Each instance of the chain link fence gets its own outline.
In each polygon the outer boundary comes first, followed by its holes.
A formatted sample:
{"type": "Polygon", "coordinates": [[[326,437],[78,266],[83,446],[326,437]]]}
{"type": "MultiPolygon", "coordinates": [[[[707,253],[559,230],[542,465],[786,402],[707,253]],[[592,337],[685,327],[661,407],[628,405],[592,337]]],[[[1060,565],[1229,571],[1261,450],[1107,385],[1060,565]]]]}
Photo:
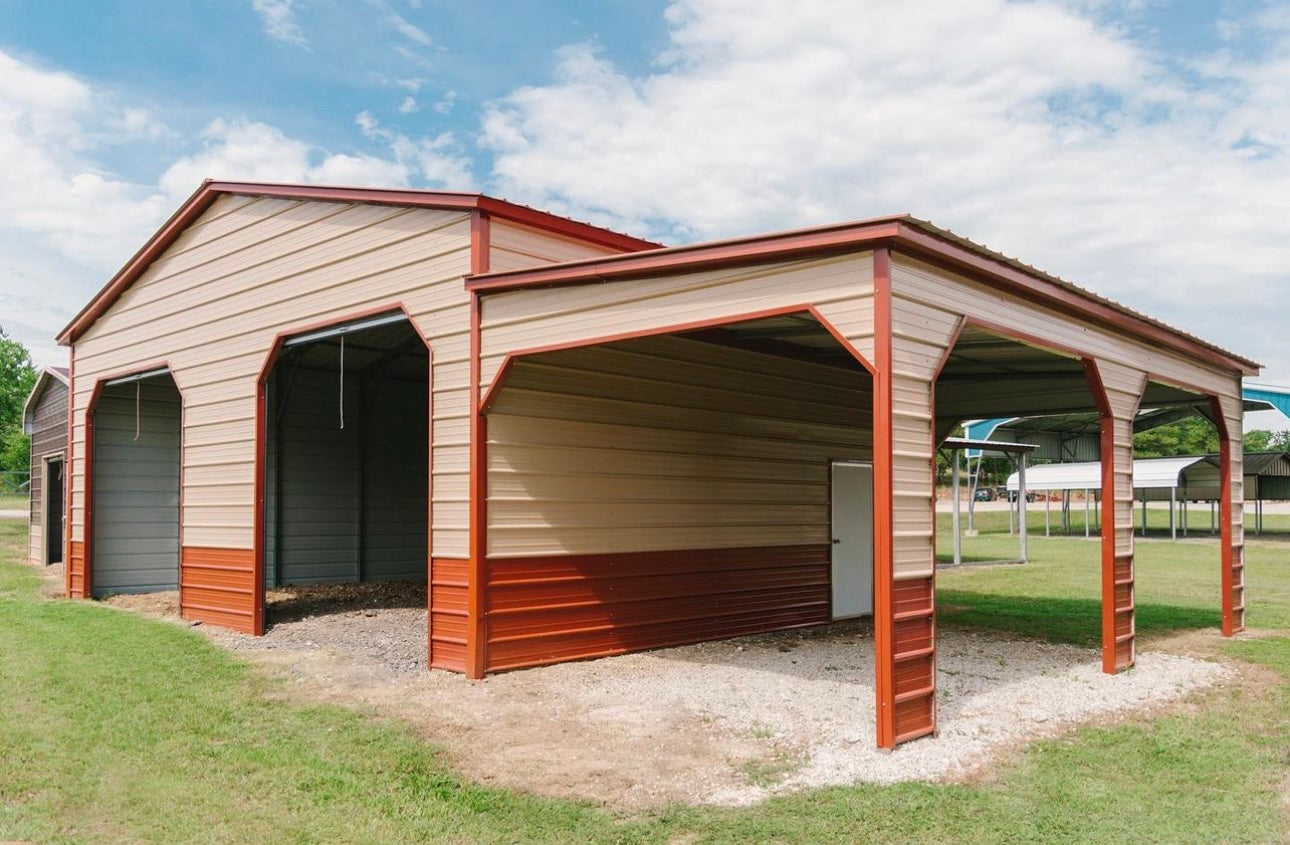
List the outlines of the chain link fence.
{"type": "Polygon", "coordinates": [[[30,492],[30,473],[26,471],[0,471],[0,509],[8,510],[21,509],[28,507],[30,492]]]}

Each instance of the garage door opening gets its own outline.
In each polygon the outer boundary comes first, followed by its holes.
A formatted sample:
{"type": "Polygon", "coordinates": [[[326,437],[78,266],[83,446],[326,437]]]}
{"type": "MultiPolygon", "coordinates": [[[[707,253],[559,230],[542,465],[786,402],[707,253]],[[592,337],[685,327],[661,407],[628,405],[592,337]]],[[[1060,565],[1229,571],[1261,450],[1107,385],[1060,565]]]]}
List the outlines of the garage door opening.
{"type": "Polygon", "coordinates": [[[858,488],[834,503],[832,478],[838,466],[869,468],[872,452],[873,378],[853,353],[811,313],[793,313],[712,327],[536,353],[515,358],[487,401],[487,671],[828,623],[835,617],[832,562],[835,532],[854,526],[848,537],[857,547],[840,616],[871,613],[873,510],[870,479],[852,478],[858,488]]]}
{"type": "Polygon", "coordinates": [[[267,381],[264,544],[267,623],[361,607],[425,607],[428,551],[429,354],[423,339],[400,311],[287,339],[267,381]]]}
{"type": "Polygon", "coordinates": [[[101,388],[90,415],[92,458],[91,487],[91,589],[94,596],[172,591],[179,587],[180,503],[181,394],[168,370],[158,370],[107,381],[101,388]]]}

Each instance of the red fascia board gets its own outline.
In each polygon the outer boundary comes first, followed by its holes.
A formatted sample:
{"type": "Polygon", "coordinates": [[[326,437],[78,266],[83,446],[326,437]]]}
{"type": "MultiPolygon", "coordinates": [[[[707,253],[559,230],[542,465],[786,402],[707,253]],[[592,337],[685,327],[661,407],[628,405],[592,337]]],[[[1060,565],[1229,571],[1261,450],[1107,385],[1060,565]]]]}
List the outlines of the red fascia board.
{"type": "Polygon", "coordinates": [[[148,241],[89,302],[57,336],[59,344],[68,345],[84,333],[179,235],[204,212],[222,194],[306,200],[352,202],[401,206],[485,211],[495,216],[559,235],[623,251],[638,251],[658,248],[659,244],[480,194],[413,190],[211,181],[202,184],[148,241]]]}
{"type": "Polygon", "coordinates": [[[597,281],[621,280],[858,249],[872,249],[884,246],[988,283],[1042,305],[1248,375],[1257,375],[1259,364],[1187,336],[1154,321],[1115,306],[1040,272],[1027,272],[992,254],[983,254],[918,228],[906,214],[854,223],[592,259],[544,267],[467,277],[466,288],[484,294],[530,287],[566,285],[597,281]]]}

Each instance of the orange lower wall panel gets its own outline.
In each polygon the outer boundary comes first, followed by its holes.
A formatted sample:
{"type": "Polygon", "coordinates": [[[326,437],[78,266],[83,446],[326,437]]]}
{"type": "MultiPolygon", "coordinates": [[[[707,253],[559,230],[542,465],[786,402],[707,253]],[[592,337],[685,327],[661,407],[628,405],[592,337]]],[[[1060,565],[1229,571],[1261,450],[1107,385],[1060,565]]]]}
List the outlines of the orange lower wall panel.
{"type": "Polygon", "coordinates": [[[67,566],[67,592],[69,598],[85,598],[88,592],[85,582],[85,546],[83,542],[73,540],[69,545],[69,550],[67,566]]]}
{"type": "Polygon", "coordinates": [[[935,633],[934,584],[931,577],[895,581],[892,588],[893,626],[893,704],[894,736],[897,743],[929,734],[935,729],[935,633]]]}
{"type": "Polygon", "coordinates": [[[489,560],[486,603],[487,671],[496,671],[829,622],[830,616],[830,545],[809,545],[727,549],[710,549],[599,555],[575,555],[489,560]]]}
{"type": "Polygon", "coordinates": [[[254,551],[250,549],[222,549],[185,546],[182,551],[180,578],[181,614],[183,618],[200,621],[245,633],[254,633],[254,551]]]}
{"type": "Polygon", "coordinates": [[[458,559],[437,559],[431,561],[429,597],[429,663],[430,667],[459,672],[466,672],[466,645],[468,582],[469,561],[458,559]]]}

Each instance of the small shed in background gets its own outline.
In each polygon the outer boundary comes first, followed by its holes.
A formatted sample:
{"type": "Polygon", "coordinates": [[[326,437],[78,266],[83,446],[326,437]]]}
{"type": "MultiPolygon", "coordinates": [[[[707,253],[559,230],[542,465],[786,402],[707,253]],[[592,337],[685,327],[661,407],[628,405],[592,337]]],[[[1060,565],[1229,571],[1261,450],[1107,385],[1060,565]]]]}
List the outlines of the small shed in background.
{"type": "Polygon", "coordinates": [[[47,367],[41,372],[24,406],[24,432],[31,436],[29,523],[29,560],[33,563],[46,565],[63,562],[65,537],[64,524],[66,482],[65,467],[68,432],[68,402],[69,370],[61,367],[47,367]]]}

